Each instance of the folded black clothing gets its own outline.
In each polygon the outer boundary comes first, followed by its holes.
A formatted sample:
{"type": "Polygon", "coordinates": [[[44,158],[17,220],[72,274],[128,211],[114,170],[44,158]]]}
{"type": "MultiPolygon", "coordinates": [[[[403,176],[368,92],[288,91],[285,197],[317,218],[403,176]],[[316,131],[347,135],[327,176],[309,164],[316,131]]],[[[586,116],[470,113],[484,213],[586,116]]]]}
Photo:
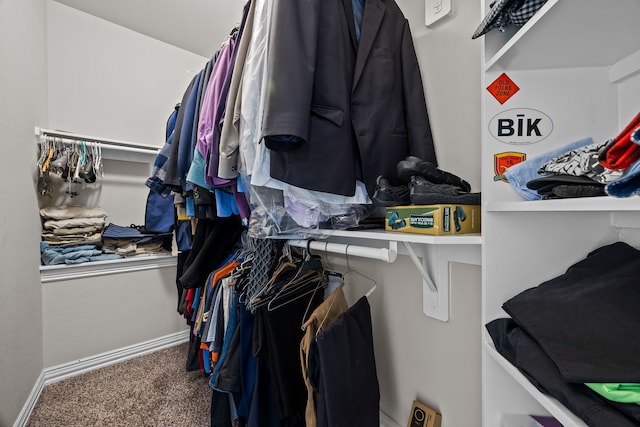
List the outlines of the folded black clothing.
{"type": "Polygon", "coordinates": [[[640,419],[640,406],[630,403],[619,403],[607,400],[590,389],[586,385],[566,382],[553,362],[537,342],[511,319],[507,318],[500,318],[487,323],[486,328],[495,346],[496,350],[520,371],[540,392],[554,397],[590,426],[607,426],[626,427],[637,426],[640,419]]]}
{"type": "Polygon", "coordinates": [[[545,199],[573,198],[606,196],[605,184],[602,184],[586,176],[580,176],[559,174],[561,175],[549,175],[539,178],[531,180],[526,183],[527,188],[534,190],[545,199]]]}
{"type": "Polygon", "coordinates": [[[637,356],[640,352],[640,318],[637,314],[637,309],[640,304],[640,285],[637,278],[640,273],[640,251],[623,242],[615,242],[592,251],[583,259],[569,267],[566,272],[537,286],[526,290],[504,302],[503,308],[517,324],[536,340],[555,364],[565,381],[579,383],[640,383],[640,367],[637,356]]]}
{"type": "Polygon", "coordinates": [[[571,175],[549,175],[531,180],[526,183],[526,187],[532,190],[538,190],[545,187],[560,185],[601,185],[600,183],[584,175],[579,176],[571,175]]]}
{"type": "Polygon", "coordinates": [[[551,190],[552,194],[560,198],[568,198],[591,197],[606,196],[605,185],[557,185],[551,190]]]}

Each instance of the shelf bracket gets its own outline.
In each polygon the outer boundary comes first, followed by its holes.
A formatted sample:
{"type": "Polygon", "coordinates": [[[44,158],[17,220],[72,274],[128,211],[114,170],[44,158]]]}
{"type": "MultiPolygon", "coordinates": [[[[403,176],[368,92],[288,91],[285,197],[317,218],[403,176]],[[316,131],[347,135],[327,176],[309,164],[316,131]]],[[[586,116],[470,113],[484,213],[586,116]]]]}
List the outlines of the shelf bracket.
{"type": "Polygon", "coordinates": [[[404,249],[422,276],[423,294],[423,311],[426,316],[445,322],[450,319],[450,262],[457,262],[480,265],[480,252],[472,245],[430,245],[420,244],[420,253],[416,253],[412,243],[402,241],[404,249]]]}

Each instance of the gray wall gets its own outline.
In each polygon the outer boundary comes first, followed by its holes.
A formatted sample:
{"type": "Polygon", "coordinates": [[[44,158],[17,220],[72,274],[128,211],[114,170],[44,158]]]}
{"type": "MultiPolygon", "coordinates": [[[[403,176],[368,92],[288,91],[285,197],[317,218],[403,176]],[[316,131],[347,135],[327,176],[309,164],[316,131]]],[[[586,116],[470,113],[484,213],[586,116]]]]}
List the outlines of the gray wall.
{"type": "Polygon", "coordinates": [[[42,371],[42,296],[39,273],[39,221],[33,180],[35,152],[33,129],[34,123],[47,121],[46,33],[46,10],[44,0],[2,0],[0,5],[0,129],[3,149],[0,158],[0,255],[0,287],[3,293],[0,302],[0,426],[7,426],[13,423],[42,371]]]}

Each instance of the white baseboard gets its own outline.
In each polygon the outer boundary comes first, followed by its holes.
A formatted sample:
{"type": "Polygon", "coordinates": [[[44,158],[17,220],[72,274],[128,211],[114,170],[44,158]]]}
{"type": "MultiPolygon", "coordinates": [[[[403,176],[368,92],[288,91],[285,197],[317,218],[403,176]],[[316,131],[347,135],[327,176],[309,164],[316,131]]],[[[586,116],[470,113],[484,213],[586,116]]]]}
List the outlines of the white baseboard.
{"type": "MultiPolygon", "coordinates": [[[[13,426],[14,427],[22,427],[26,425],[30,415],[42,391],[45,386],[59,381],[133,358],[177,345],[189,340],[189,331],[186,330],[158,338],[74,361],[44,369],[41,373],[13,426]]],[[[380,411],[380,427],[400,427],[397,423],[380,411]]]]}
{"type": "Polygon", "coordinates": [[[398,424],[392,419],[383,412],[381,410],[380,415],[380,427],[400,427],[400,425],[398,424]]]}
{"type": "Polygon", "coordinates": [[[180,344],[189,340],[189,330],[179,332],[129,346],[70,362],[47,368],[42,371],[20,413],[13,426],[14,427],[23,427],[27,422],[44,386],[78,375],[130,359],[180,344]]]}
{"type": "Polygon", "coordinates": [[[44,386],[44,371],[42,371],[39,376],[35,384],[15,422],[14,421],[13,427],[20,427],[25,426],[27,422],[36,403],[41,393],[44,386]]]}
{"type": "Polygon", "coordinates": [[[183,342],[188,341],[189,330],[185,330],[180,332],[175,333],[140,343],[96,355],[44,369],[45,379],[45,386],[58,381],[117,363],[136,357],[174,346],[183,342]]]}

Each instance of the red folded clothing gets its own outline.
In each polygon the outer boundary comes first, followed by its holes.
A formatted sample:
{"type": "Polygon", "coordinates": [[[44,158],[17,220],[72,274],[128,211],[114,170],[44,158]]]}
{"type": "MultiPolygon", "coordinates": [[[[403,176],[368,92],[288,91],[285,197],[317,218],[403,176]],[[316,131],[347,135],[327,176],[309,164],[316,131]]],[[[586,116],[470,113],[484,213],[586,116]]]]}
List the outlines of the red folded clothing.
{"type": "Polygon", "coordinates": [[[640,146],[631,140],[631,136],[640,126],[640,113],[638,113],[608,146],[599,156],[599,163],[605,167],[612,170],[619,170],[626,169],[640,158],[640,146]]]}

